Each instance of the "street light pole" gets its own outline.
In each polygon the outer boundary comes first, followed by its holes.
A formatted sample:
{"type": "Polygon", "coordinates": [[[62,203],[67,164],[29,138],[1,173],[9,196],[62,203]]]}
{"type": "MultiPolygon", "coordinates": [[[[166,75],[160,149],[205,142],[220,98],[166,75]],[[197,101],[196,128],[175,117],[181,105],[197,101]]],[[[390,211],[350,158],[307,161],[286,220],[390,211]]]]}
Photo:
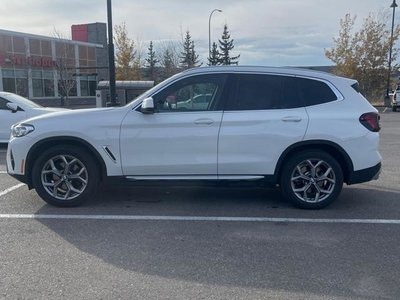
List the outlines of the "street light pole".
{"type": "Polygon", "coordinates": [[[385,98],[387,102],[386,101],[385,106],[389,106],[390,105],[389,92],[390,86],[391,70],[392,56],[393,40],[394,28],[395,10],[398,5],[396,4],[396,0],[393,0],[393,2],[390,7],[393,8],[392,21],[391,31],[390,46],[389,53],[388,72],[387,85],[386,96],[385,98]]]}
{"type": "Polygon", "coordinates": [[[112,19],[112,15],[111,0],[107,0],[107,13],[108,35],[108,50],[109,58],[108,56],[109,62],[109,83],[110,101],[106,103],[106,106],[118,106],[119,104],[116,100],[116,93],[115,70],[115,62],[114,53],[113,34],[112,19]]]}
{"type": "Polygon", "coordinates": [[[209,60],[211,57],[211,18],[213,14],[216,11],[221,12],[223,11],[219,9],[215,9],[210,13],[209,18],[209,60]]]}

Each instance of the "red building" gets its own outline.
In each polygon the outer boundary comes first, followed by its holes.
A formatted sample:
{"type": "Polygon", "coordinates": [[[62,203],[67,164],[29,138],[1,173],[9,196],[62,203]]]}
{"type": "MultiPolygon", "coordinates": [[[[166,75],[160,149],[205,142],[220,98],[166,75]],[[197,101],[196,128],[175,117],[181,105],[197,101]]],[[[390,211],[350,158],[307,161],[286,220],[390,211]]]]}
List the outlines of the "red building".
{"type": "Polygon", "coordinates": [[[95,92],[98,80],[108,79],[108,64],[106,30],[106,23],[95,23],[94,24],[72,25],[72,40],[17,32],[0,29],[0,90],[16,93],[40,103],[48,105],[59,105],[61,97],[68,97],[71,103],[82,103],[95,104],[95,92]]]}

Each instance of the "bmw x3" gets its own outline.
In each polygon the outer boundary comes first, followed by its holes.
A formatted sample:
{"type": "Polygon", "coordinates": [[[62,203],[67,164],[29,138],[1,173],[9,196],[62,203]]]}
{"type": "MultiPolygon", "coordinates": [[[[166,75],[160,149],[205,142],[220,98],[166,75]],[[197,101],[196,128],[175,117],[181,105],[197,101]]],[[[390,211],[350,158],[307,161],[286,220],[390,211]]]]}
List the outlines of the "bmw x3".
{"type": "Polygon", "coordinates": [[[176,75],[157,85],[123,107],[100,108],[61,112],[35,117],[13,125],[7,153],[7,172],[35,190],[44,201],[57,206],[77,206],[94,195],[100,183],[111,179],[127,181],[197,180],[202,181],[253,181],[280,187],[284,198],[300,208],[324,208],[338,197],[344,184],[356,184],[378,178],[381,166],[381,156],[378,150],[380,125],[378,111],[359,93],[357,81],[321,72],[292,68],[252,67],[236,66],[232,67],[208,67],[191,69],[176,75]]]}

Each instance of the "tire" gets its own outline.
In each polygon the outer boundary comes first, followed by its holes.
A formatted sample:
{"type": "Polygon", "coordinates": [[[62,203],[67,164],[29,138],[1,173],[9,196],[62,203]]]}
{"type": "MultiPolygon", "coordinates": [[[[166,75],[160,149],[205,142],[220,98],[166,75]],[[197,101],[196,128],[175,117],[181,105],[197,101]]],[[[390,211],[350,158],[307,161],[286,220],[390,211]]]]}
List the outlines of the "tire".
{"type": "Polygon", "coordinates": [[[80,205],[91,196],[94,195],[98,186],[100,173],[95,160],[86,150],[80,147],[71,145],[57,145],[47,150],[39,156],[33,167],[32,174],[32,179],[33,185],[40,197],[49,204],[61,207],[71,207],[80,205]]]}
{"type": "Polygon", "coordinates": [[[325,207],[334,201],[340,193],[343,185],[343,173],[340,165],[332,156],[325,152],[316,150],[303,151],[291,156],[282,168],[280,184],[282,194],[287,200],[297,207],[307,209],[319,209],[325,207]]]}

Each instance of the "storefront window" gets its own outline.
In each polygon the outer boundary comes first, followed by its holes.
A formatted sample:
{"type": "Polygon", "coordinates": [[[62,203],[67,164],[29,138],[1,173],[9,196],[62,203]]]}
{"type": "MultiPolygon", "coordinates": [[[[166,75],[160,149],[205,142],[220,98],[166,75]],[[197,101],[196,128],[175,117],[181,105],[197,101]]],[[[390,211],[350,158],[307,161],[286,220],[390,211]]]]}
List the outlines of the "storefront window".
{"type": "Polygon", "coordinates": [[[80,82],[81,92],[81,96],[88,96],[89,94],[89,88],[87,79],[83,78],[82,77],[80,82]]]}
{"type": "Polygon", "coordinates": [[[55,93],[54,88],[54,75],[52,71],[43,71],[43,78],[44,92],[44,96],[47,97],[54,97],[55,93]]]}
{"type": "Polygon", "coordinates": [[[95,96],[96,89],[97,85],[96,76],[81,76],[80,79],[81,92],[81,96],[95,96]]]}
{"type": "Polygon", "coordinates": [[[95,96],[96,94],[97,83],[96,76],[90,76],[88,77],[89,89],[89,96],[95,96]]]}
{"type": "Polygon", "coordinates": [[[2,70],[3,82],[3,90],[9,92],[15,93],[25,97],[28,97],[28,80],[27,71],[25,70],[18,70],[4,69],[6,70],[2,70]]]}
{"type": "Polygon", "coordinates": [[[15,93],[16,91],[15,82],[15,78],[3,78],[3,90],[7,92],[15,93]]]}
{"type": "Polygon", "coordinates": [[[33,93],[33,97],[43,97],[43,85],[42,72],[40,71],[33,70],[32,73],[32,79],[33,93]]]}
{"type": "Polygon", "coordinates": [[[51,71],[46,71],[32,70],[32,74],[33,96],[36,97],[54,97],[55,94],[54,89],[54,81],[53,72],[51,71]]]}

